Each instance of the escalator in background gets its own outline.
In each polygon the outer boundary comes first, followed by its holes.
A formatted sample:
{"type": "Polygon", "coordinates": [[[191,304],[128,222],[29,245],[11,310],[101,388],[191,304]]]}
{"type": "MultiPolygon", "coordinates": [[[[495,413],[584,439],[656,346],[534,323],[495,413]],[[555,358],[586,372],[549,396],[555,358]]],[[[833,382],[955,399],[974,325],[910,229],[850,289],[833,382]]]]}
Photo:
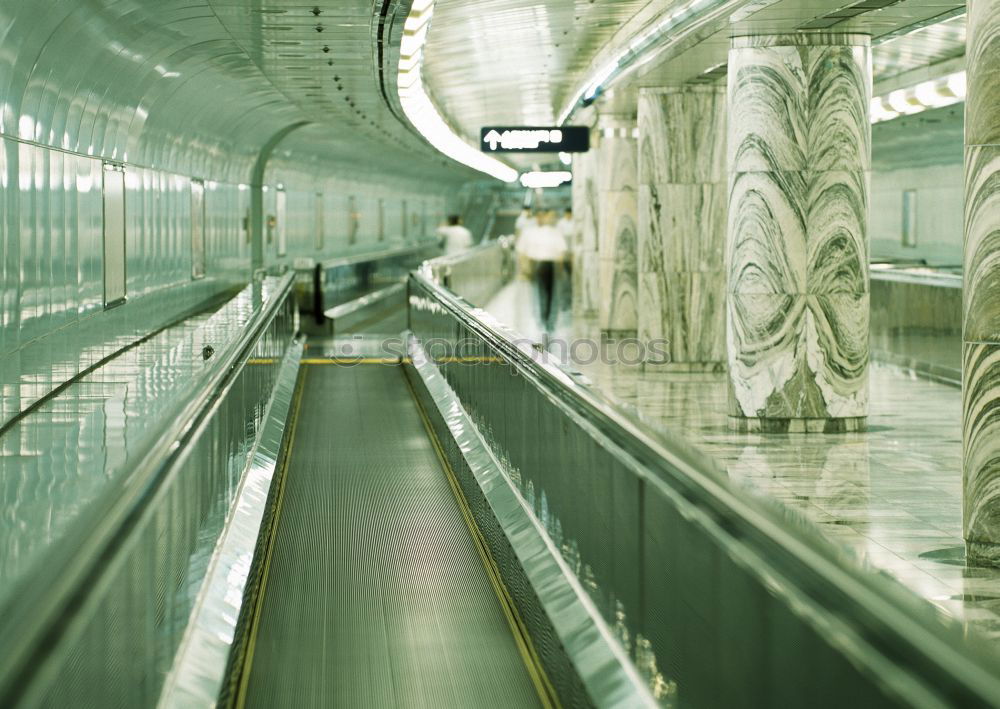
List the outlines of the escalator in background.
{"type": "Polygon", "coordinates": [[[284,469],[276,490],[274,519],[267,545],[260,590],[252,610],[234,704],[241,707],[376,706],[556,706],[554,694],[480,538],[456,483],[398,364],[339,365],[335,360],[311,360],[301,370],[284,469]]]}

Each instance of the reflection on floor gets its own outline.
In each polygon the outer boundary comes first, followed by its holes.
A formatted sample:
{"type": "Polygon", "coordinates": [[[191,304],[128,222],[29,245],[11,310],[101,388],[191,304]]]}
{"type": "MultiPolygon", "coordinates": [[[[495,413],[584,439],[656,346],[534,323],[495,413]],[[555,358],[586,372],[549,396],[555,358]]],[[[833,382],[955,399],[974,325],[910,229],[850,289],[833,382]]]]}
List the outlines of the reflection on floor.
{"type": "MultiPolygon", "coordinates": [[[[955,387],[917,378],[891,365],[873,365],[871,372],[871,409],[868,432],[851,434],[746,434],[728,430],[726,375],[646,373],[637,365],[576,362],[575,366],[605,395],[648,422],[680,433],[720,463],[732,478],[753,493],[776,499],[810,517],[831,538],[840,542],[873,567],[886,572],[948,614],[991,638],[1000,639],[1000,570],[965,567],[962,535],[961,392],[955,387]]],[[[540,330],[532,306],[530,285],[519,281],[506,287],[485,309],[527,335],[540,330]]],[[[573,323],[564,315],[556,337],[595,337],[591,323],[573,323]]]]}
{"type": "Polygon", "coordinates": [[[885,332],[878,334],[872,333],[872,356],[881,361],[889,362],[903,368],[922,373],[925,377],[960,387],[961,383],[961,355],[962,345],[960,337],[945,337],[938,335],[910,332],[885,332]]]}

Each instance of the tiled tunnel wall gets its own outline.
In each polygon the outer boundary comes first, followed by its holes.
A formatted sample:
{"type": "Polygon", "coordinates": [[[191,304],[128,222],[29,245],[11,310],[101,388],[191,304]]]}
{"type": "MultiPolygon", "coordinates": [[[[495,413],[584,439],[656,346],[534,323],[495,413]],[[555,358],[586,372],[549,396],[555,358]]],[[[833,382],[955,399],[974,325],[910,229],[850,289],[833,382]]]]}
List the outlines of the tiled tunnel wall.
{"type": "Polygon", "coordinates": [[[447,196],[455,191],[434,182],[422,183],[392,175],[352,174],[350,170],[330,172],[321,165],[303,167],[297,154],[272,158],[266,175],[265,214],[278,215],[279,186],[284,194],[287,247],[284,254],[280,253],[277,237],[265,245],[266,262],[275,263],[291,263],[297,257],[326,258],[354,250],[364,250],[433,236],[436,229],[455,206],[456,199],[447,196]]]}
{"type": "Polygon", "coordinates": [[[873,259],[922,260],[934,266],[958,266],[962,264],[963,242],[964,183],[963,165],[964,102],[912,116],[907,116],[874,124],[872,130],[871,216],[870,225],[871,251],[873,259]],[[913,221],[915,245],[903,245],[904,195],[908,190],[912,192],[913,221]]]}
{"type": "Polygon", "coordinates": [[[964,191],[963,165],[960,151],[954,163],[874,172],[872,179],[871,237],[873,258],[887,258],[903,260],[922,259],[932,265],[957,266],[962,264],[964,191]],[[902,240],[903,192],[911,189],[915,194],[915,232],[916,242],[914,246],[904,246],[902,240]]]}
{"type": "Polygon", "coordinates": [[[324,258],[349,247],[352,222],[358,222],[354,239],[358,246],[401,235],[403,201],[407,206],[407,236],[430,232],[445,210],[445,199],[465,177],[441,169],[429,176],[418,161],[400,165],[374,156],[365,164],[350,163],[322,130],[288,130],[301,124],[302,114],[266,81],[240,45],[231,39],[219,39],[218,22],[202,3],[170,0],[152,5],[132,0],[112,4],[63,1],[50,3],[45,13],[19,4],[0,6],[0,164],[0,426],[70,378],[128,344],[172,322],[200,304],[245,282],[250,276],[251,251],[247,231],[253,169],[264,147],[283,134],[266,175],[265,215],[277,215],[279,182],[285,187],[286,255],[278,257],[276,238],[265,253],[265,264],[290,263],[299,255],[324,258]],[[125,303],[105,308],[105,165],[115,165],[116,178],[124,181],[125,303]],[[199,196],[204,191],[204,269],[196,249],[199,196]],[[322,248],[316,233],[320,219],[325,227],[322,248]]]}
{"type": "MultiPolygon", "coordinates": [[[[0,234],[3,242],[0,343],[1,424],[83,369],[208,300],[246,281],[250,274],[250,246],[246,226],[250,202],[249,185],[226,181],[196,180],[204,186],[204,279],[193,276],[192,178],[172,171],[125,165],[126,304],[105,310],[103,234],[103,160],[4,137],[0,139],[0,234]]],[[[409,190],[405,180],[351,179],[324,176],[318,171],[297,171],[291,158],[267,175],[271,182],[265,194],[265,215],[278,215],[279,190],[285,193],[284,223],[277,226],[288,231],[283,255],[275,233],[264,247],[266,264],[290,263],[300,256],[322,258],[368,246],[431,235],[447,209],[442,187],[432,184],[409,190]]]]}

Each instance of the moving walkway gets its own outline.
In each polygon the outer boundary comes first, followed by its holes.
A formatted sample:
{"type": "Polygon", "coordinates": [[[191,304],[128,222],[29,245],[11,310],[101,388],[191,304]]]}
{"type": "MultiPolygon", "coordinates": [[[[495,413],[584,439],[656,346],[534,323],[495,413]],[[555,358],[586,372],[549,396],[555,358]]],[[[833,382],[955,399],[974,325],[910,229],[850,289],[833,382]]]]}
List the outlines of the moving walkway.
{"type": "Polygon", "coordinates": [[[131,476],[74,527],[74,535],[0,613],[0,705],[128,707],[304,706],[998,706],[1000,674],[997,656],[887,578],[862,569],[800,521],[746,495],[683,442],[628,416],[470,304],[495,285],[481,274],[503,272],[493,244],[460,259],[441,259],[409,275],[404,306],[408,330],[403,357],[338,359],[303,348],[293,308],[292,276],[250,291],[258,305],[237,340],[222,346],[195,375],[197,386],[151,445],[133,447],[131,476]]]}
{"type": "Polygon", "coordinates": [[[348,367],[333,360],[310,360],[300,372],[285,468],[278,481],[278,501],[236,706],[501,707],[555,706],[552,691],[515,616],[517,612],[476,533],[474,522],[427,425],[398,364],[371,363],[348,367]]]}

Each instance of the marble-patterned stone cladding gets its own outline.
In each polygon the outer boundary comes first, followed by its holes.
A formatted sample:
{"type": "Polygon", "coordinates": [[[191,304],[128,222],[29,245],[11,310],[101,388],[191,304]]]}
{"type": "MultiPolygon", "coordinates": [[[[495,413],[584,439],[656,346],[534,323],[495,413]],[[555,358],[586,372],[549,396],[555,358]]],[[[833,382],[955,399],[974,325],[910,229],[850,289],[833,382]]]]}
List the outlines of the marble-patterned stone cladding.
{"type": "Polygon", "coordinates": [[[729,204],[727,238],[728,299],[727,344],[731,389],[730,410],[734,427],[767,430],[853,430],[863,427],[868,408],[869,321],[868,226],[870,180],[870,127],[871,63],[869,38],[861,34],[825,34],[734,37],[729,55],[727,160],[729,172],[729,204]]]}
{"type": "Polygon", "coordinates": [[[599,288],[598,323],[602,332],[618,335],[634,335],[637,330],[637,308],[638,268],[637,241],[638,224],[637,161],[638,143],[634,136],[635,122],[617,118],[613,121],[602,121],[602,135],[597,165],[599,193],[598,234],[598,272],[599,288]]]}
{"type": "Polygon", "coordinates": [[[727,203],[725,87],[703,87],[643,89],[639,95],[638,117],[640,139],[639,158],[638,338],[643,342],[666,341],[670,362],[646,367],[674,371],[722,371],[726,360],[725,319],[726,274],[724,260],[727,203]]]}
{"type": "Polygon", "coordinates": [[[598,233],[599,197],[597,178],[597,170],[599,151],[598,146],[593,146],[589,152],[578,154],[574,157],[572,195],[576,238],[571,248],[573,259],[572,282],[572,312],[575,318],[592,319],[597,317],[600,294],[598,274],[598,233]]]}
{"type": "Polygon", "coordinates": [[[963,348],[963,443],[964,533],[969,558],[1000,566],[1000,97],[1000,0],[973,0],[968,4],[967,35],[967,96],[965,114],[965,170],[963,348]]]}

